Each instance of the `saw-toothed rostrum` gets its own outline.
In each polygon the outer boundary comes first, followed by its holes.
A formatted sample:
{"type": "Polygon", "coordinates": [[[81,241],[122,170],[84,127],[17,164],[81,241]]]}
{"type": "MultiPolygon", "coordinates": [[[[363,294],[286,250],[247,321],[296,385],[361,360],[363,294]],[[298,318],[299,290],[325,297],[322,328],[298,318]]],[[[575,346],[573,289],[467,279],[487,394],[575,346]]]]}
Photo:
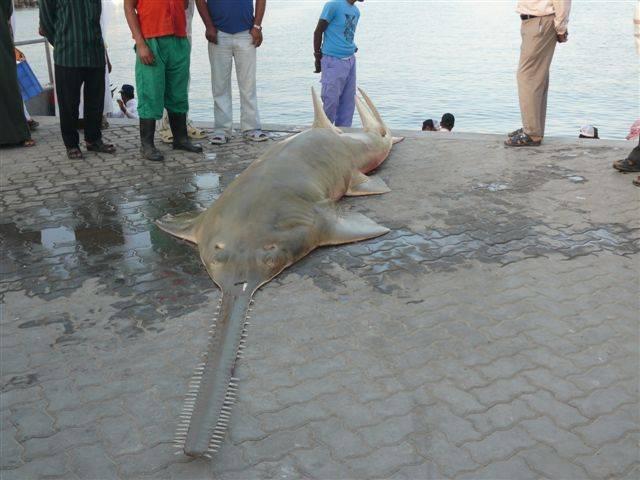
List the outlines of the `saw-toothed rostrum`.
{"type": "Polygon", "coordinates": [[[242,358],[255,291],[285,269],[318,247],[359,241],[385,234],[390,230],[361,214],[339,210],[337,202],[341,197],[380,194],[390,191],[383,180],[365,174],[379,166],[388,156],[393,144],[402,139],[393,137],[372,102],[362,90],[355,100],[364,130],[354,133],[343,133],[330,122],[324,113],[320,99],[312,88],[315,117],[312,128],[274,144],[229,185],[208,210],[165,216],[156,222],[161,229],[175,236],[196,244],[205,268],[222,293],[211,328],[206,352],[196,367],[187,392],[174,443],[185,455],[211,457],[223,442],[238,393],[238,380],[235,373],[237,361],[242,358]]]}

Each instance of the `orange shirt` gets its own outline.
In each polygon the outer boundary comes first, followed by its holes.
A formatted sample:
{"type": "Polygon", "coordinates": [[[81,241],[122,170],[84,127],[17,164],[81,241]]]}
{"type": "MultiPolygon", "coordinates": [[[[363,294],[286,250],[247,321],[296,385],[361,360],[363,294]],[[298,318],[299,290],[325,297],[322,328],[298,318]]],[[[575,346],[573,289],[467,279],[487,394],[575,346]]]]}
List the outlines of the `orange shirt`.
{"type": "Polygon", "coordinates": [[[142,32],[144,39],[171,35],[179,37],[187,37],[186,22],[185,0],[138,0],[136,8],[142,32]]]}

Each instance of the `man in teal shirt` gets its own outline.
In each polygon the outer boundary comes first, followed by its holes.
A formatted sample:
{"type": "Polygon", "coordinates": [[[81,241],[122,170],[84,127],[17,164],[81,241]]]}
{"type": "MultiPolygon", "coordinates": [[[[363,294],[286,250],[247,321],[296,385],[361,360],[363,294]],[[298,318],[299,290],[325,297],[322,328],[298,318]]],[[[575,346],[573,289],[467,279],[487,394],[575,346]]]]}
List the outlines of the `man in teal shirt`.
{"type": "Polygon", "coordinates": [[[355,2],[364,0],[333,0],[326,3],[324,7],[314,34],[315,73],[321,72],[322,98],[325,112],[330,120],[337,126],[351,127],[355,106],[356,82],[356,64],[355,53],[357,49],[354,39],[360,12],[355,2]]]}

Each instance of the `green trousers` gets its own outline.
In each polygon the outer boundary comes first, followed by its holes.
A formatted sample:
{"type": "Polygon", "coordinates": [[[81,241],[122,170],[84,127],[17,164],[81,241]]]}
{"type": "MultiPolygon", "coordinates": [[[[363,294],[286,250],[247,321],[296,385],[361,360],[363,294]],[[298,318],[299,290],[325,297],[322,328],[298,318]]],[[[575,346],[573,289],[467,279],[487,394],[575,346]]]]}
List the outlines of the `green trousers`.
{"type": "Polygon", "coordinates": [[[158,120],[162,118],[164,108],[173,113],[188,113],[188,88],[190,73],[190,57],[191,45],[186,37],[167,36],[145,39],[155,58],[153,65],[144,65],[137,56],[135,70],[138,98],[138,111],[140,119],[154,119],[158,120]]]}

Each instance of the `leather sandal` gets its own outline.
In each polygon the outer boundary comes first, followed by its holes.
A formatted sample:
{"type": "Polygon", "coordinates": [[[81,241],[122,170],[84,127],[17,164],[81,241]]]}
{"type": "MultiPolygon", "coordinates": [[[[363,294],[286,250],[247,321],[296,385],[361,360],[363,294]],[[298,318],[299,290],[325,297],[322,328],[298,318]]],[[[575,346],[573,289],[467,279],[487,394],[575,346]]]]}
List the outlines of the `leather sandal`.
{"type": "Polygon", "coordinates": [[[538,141],[533,140],[530,136],[523,131],[516,135],[512,136],[504,142],[505,146],[514,147],[524,147],[537,146],[541,145],[541,140],[536,140],[538,141]]]}
{"type": "Polygon", "coordinates": [[[108,153],[113,154],[117,151],[113,144],[105,144],[101,139],[93,143],[86,142],[86,147],[88,151],[103,153],[108,153]]]}
{"type": "Polygon", "coordinates": [[[632,160],[626,157],[626,159],[615,161],[612,166],[615,169],[621,172],[640,172],[640,162],[632,160]]]}
{"type": "Polygon", "coordinates": [[[67,150],[67,157],[70,159],[82,159],[83,157],[82,151],[81,151],[79,147],[67,147],[66,152],[67,150]]]}

